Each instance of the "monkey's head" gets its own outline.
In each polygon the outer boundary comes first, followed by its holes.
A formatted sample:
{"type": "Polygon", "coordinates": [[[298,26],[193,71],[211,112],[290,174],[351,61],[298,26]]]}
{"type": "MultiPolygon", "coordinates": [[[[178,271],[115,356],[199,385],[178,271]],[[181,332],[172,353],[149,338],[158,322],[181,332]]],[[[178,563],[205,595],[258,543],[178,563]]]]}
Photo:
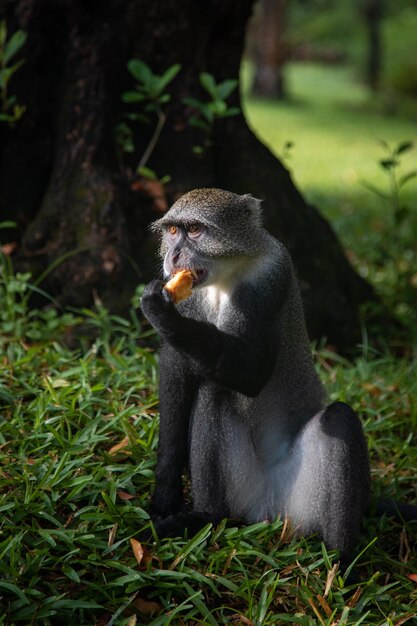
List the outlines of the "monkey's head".
{"type": "Polygon", "coordinates": [[[153,230],[161,234],[160,254],[163,261],[164,276],[169,276],[179,269],[190,269],[194,277],[194,287],[204,284],[216,283],[220,276],[243,260],[258,256],[261,250],[264,231],[261,224],[261,214],[260,201],[248,194],[240,195],[214,188],[204,188],[191,191],[182,196],[163,217],[152,225],[153,230]]]}

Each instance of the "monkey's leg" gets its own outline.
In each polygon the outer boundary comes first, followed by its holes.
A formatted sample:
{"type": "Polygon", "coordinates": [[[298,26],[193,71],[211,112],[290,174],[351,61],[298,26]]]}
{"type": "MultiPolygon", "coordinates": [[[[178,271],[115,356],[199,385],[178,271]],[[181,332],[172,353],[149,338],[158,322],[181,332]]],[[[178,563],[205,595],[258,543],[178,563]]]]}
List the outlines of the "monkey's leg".
{"type": "Polygon", "coordinates": [[[327,547],[331,549],[337,549],[343,562],[347,563],[352,558],[360,529],[363,514],[369,499],[370,482],[368,452],[361,424],[353,410],[346,404],[338,402],[329,406],[321,413],[312,418],[303,431],[297,446],[300,457],[300,467],[291,490],[288,506],[288,513],[299,527],[302,533],[317,532],[321,535],[327,547]]]}
{"type": "Polygon", "coordinates": [[[168,345],[164,345],[161,349],[160,386],[160,420],[158,458],[155,473],[155,490],[152,498],[151,511],[152,517],[156,521],[180,512],[183,507],[183,498],[182,475],[187,465],[189,420],[195,393],[195,381],[184,359],[168,345]]]}

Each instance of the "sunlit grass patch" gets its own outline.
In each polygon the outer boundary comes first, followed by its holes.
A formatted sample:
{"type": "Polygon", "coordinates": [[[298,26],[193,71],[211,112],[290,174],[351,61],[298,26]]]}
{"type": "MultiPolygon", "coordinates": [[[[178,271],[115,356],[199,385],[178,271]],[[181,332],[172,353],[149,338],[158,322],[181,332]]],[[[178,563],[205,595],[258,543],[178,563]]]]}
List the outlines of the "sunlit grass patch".
{"type": "MultiPolygon", "coordinates": [[[[357,79],[351,67],[319,66],[312,64],[289,64],[286,73],[288,81],[288,101],[278,102],[255,99],[248,95],[248,86],[244,88],[245,113],[256,134],[279,156],[283,155],[285,144],[289,142],[293,144],[285,164],[291,171],[295,181],[307,198],[318,206],[328,217],[338,219],[343,213],[349,215],[357,211],[365,215],[367,211],[375,211],[382,206],[378,199],[360,186],[362,181],[381,183],[383,176],[377,162],[382,156],[380,138],[394,145],[405,140],[417,141],[417,132],[414,123],[400,118],[385,116],[372,109],[372,95],[357,79]]],[[[416,167],[417,146],[408,154],[403,163],[405,170],[416,167]]],[[[409,184],[405,200],[415,198],[417,193],[417,180],[409,184]]],[[[249,82],[250,68],[244,68],[245,85],[249,82]]]]}

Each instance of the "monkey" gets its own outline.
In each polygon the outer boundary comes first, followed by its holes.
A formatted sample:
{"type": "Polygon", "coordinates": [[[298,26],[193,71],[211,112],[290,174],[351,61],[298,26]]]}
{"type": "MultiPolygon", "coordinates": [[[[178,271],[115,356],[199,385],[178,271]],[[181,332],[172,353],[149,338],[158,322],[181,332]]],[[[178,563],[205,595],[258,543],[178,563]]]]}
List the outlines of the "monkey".
{"type": "Polygon", "coordinates": [[[190,270],[193,278],[192,295],[175,306],[162,280],[153,280],[145,288],[141,302],[143,313],[161,337],[160,360],[160,433],[151,515],[159,536],[175,536],[196,531],[208,522],[216,523],[223,518],[237,518],[248,524],[287,516],[299,535],[318,534],[329,549],[337,550],[343,562],[348,563],[353,556],[363,516],[370,502],[370,468],[366,441],[360,420],[351,407],[343,402],[329,402],[314,365],[299,288],[291,258],[284,245],[266,231],[262,222],[261,201],[248,194],[240,195],[214,188],[192,190],[179,198],[166,214],[151,226],[161,236],[160,253],[165,281],[181,269],[190,270]],[[184,471],[189,471],[193,506],[191,511],[185,511],[182,480],[184,471]]]}

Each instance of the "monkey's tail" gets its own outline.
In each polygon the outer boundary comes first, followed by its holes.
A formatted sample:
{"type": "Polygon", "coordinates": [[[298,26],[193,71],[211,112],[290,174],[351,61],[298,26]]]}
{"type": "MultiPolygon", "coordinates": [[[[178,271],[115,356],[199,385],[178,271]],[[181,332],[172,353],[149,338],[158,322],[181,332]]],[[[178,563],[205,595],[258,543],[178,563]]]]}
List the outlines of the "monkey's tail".
{"type": "Polygon", "coordinates": [[[398,520],[407,522],[410,521],[417,520],[417,506],[415,505],[405,503],[401,503],[388,499],[382,499],[377,502],[376,509],[376,514],[379,516],[386,515],[394,518],[398,520]]]}

